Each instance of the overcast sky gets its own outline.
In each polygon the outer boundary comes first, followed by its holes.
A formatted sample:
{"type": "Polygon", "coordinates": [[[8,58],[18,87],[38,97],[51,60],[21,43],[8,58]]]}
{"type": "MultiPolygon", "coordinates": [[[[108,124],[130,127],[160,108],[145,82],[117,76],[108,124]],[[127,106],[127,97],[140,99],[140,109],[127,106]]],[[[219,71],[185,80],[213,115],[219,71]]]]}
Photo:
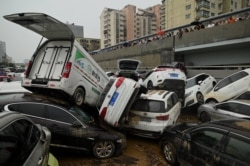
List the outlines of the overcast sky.
{"type": "Polygon", "coordinates": [[[0,0],[0,41],[6,42],[6,51],[7,55],[13,58],[16,63],[23,62],[24,59],[30,59],[40,40],[41,36],[14,23],[7,21],[2,16],[16,13],[29,12],[35,12],[44,13],[49,15],[63,22],[73,23],[76,25],[80,25],[84,27],[84,36],[88,38],[100,38],[100,20],[99,18],[102,12],[105,7],[120,10],[125,6],[129,4],[134,5],[138,8],[144,9],[148,7],[153,6],[157,4],[161,4],[161,0],[0,0]]]}

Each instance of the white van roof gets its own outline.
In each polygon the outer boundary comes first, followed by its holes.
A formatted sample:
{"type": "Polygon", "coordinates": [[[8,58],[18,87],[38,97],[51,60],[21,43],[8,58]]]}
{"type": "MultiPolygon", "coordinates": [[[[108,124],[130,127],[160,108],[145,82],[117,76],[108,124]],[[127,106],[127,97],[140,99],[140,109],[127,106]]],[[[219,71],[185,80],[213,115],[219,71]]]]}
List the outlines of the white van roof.
{"type": "Polygon", "coordinates": [[[37,33],[46,38],[50,40],[55,39],[73,39],[75,38],[73,33],[71,29],[65,24],[59,21],[54,18],[43,13],[16,13],[18,14],[13,14],[4,16],[4,18],[12,22],[20,25],[37,33]]]}

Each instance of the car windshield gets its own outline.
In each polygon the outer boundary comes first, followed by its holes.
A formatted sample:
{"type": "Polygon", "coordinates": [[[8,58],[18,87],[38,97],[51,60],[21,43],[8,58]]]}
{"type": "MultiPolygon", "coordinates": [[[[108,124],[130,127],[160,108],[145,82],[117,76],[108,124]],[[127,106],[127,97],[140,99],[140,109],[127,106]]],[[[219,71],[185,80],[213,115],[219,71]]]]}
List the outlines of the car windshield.
{"type": "Polygon", "coordinates": [[[146,112],[159,113],[165,112],[164,106],[164,102],[160,101],[150,100],[143,99],[139,99],[132,105],[131,110],[146,112]]]}
{"type": "Polygon", "coordinates": [[[72,106],[74,107],[70,107],[69,111],[78,117],[78,119],[79,119],[86,124],[89,124],[93,122],[93,118],[87,113],[85,112],[80,108],[76,106],[72,106]]]}
{"type": "Polygon", "coordinates": [[[195,85],[196,85],[196,79],[194,78],[190,79],[187,81],[185,88],[186,88],[186,89],[191,87],[195,85]]]}

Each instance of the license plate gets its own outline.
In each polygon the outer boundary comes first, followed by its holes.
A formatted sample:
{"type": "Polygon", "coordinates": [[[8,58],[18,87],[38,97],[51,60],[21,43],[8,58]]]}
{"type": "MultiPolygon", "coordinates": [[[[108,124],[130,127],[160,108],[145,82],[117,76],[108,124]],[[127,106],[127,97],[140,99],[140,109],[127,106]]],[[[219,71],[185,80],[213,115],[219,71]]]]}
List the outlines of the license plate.
{"type": "Polygon", "coordinates": [[[144,117],[140,117],[140,121],[151,122],[151,118],[144,117]]]}
{"type": "Polygon", "coordinates": [[[115,92],[112,97],[110,101],[109,105],[113,106],[115,103],[119,95],[119,93],[117,92],[115,92]]]}
{"type": "Polygon", "coordinates": [[[174,77],[174,78],[178,77],[178,74],[174,73],[170,73],[170,75],[169,73],[170,77],[174,77]]]}

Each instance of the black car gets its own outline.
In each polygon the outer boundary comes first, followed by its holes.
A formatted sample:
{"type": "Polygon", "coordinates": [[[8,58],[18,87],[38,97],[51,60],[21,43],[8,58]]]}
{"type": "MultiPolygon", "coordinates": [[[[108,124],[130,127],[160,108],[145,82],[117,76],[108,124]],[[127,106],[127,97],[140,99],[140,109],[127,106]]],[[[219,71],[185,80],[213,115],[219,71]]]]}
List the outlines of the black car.
{"type": "Polygon", "coordinates": [[[232,166],[249,166],[250,160],[250,121],[243,119],[234,120],[226,120],[214,121],[206,123],[201,124],[189,123],[185,123],[177,124],[173,126],[166,129],[163,134],[160,143],[162,149],[165,157],[168,163],[172,165],[178,165],[176,164],[186,165],[205,166],[209,165],[232,166]]]}
{"type": "Polygon", "coordinates": [[[89,151],[93,153],[95,157],[102,159],[121,154],[126,145],[126,138],[120,133],[111,130],[107,130],[103,128],[99,125],[101,123],[96,123],[92,117],[85,111],[80,108],[69,103],[65,101],[44,96],[36,94],[26,93],[21,94],[9,94],[0,96],[0,106],[2,110],[9,111],[14,111],[19,112],[31,118],[34,122],[42,125],[47,127],[52,133],[51,146],[83,150],[89,151]]]}

